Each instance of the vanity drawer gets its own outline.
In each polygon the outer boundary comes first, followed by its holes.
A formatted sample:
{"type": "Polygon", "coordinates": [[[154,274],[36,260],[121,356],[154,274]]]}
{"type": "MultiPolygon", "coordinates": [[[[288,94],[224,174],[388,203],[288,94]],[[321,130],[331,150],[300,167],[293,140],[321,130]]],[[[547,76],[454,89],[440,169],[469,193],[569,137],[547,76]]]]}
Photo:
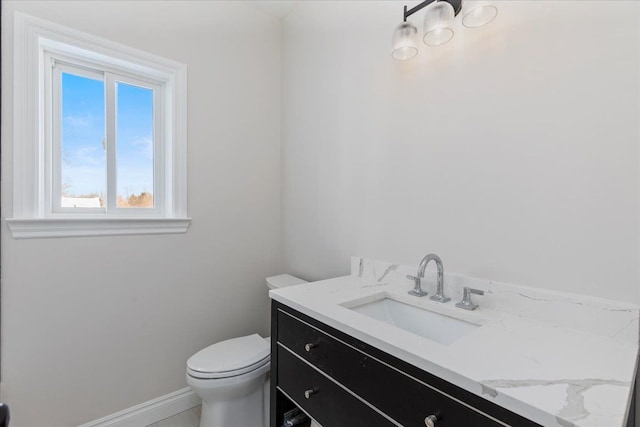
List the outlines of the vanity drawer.
{"type": "MultiPolygon", "coordinates": [[[[307,361],[404,426],[423,426],[425,417],[434,415],[438,418],[437,427],[453,427],[470,426],[479,427],[530,426],[537,425],[514,414],[510,418],[508,422],[496,421],[494,413],[489,412],[492,416],[487,416],[485,410],[462,402],[463,397],[450,395],[452,389],[463,390],[447,383],[450,389],[444,392],[421,378],[414,377],[398,369],[397,364],[392,361],[384,362],[378,358],[370,355],[366,345],[352,339],[349,345],[281,310],[278,314],[278,341],[307,361]]],[[[485,405],[496,406],[486,401],[485,405]]],[[[464,391],[466,398],[470,393],[464,391]]],[[[388,360],[393,357],[386,354],[388,360]]]]}
{"type": "Polygon", "coordinates": [[[323,426],[334,427],[390,427],[396,425],[314,369],[306,363],[281,346],[278,346],[278,361],[277,384],[284,392],[323,426]],[[314,392],[307,397],[304,393],[310,390],[314,392]]]}

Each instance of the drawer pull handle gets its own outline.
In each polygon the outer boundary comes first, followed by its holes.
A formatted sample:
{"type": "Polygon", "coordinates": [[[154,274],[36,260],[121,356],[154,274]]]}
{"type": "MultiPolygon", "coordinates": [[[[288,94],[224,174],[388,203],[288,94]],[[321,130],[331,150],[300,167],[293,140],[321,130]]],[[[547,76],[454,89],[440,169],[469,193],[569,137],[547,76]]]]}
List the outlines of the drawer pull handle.
{"type": "Polygon", "coordinates": [[[425,426],[430,427],[434,427],[436,426],[437,418],[435,415],[429,415],[424,419],[425,426]]]}
{"type": "Polygon", "coordinates": [[[315,390],[309,389],[304,392],[304,395],[306,399],[310,399],[311,396],[316,393],[315,390]]]}
{"type": "Polygon", "coordinates": [[[316,345],[312,343],[306,343],[304,347],[307,352],[310,352],[314,347],[315,349],[316,345]]]}

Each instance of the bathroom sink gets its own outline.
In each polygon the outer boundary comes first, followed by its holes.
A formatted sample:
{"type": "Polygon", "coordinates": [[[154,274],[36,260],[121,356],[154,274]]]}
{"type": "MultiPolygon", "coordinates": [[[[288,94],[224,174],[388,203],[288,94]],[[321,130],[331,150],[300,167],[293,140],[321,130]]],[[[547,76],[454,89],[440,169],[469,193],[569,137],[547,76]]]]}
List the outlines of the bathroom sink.
{"type": "Polygon", "coordinates": [[[448,345],[477,329],[480,325],[475,324],[413,306],[386,297],[375,301],[349,307],[353,311],[431,340],[443,344],[448,345]]]}

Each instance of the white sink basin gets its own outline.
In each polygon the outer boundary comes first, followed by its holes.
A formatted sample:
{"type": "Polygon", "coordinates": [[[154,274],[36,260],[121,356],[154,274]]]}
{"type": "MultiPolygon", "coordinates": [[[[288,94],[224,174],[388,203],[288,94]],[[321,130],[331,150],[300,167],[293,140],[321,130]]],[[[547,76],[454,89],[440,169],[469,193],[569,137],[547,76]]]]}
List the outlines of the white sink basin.
{"type": "Polygon", "coordinates": [[[477,329],[481,325],[478,325],[399,302],[388,298],[384,298],[375,301],[349,307],[353,311],[383,322],[442,344],[448,345],[477,329]]]}

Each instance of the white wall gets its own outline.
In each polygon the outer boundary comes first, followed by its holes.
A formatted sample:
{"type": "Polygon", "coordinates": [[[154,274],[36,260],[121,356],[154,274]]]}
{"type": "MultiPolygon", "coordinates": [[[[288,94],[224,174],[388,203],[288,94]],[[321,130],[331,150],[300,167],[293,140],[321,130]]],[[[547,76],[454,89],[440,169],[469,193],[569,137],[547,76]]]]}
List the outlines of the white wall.
{"type": "MultiPolygon", "coordinates": [[[[347,273],[349,254],[416,265],[425,254],[433,251],[442,257],[447,271],[483,278],[639,303],[639,201],[640,5],[636,2],[592,1],[502,1],[497,20],[482,29],[464,29],[458,24],[454,41],[438,48],[423,48],[415,60],[401,64],[390,58],[391,33],[402,17],[402,2],[304,2],[285,19],[283,30],[284,116],[283,135],[283,261],[286,270],[316,279],[347,273]]],[[[421,29],[421,13],[414,20],[421,29]]]]}
{"type": "Polygon", "coordinates": [[[195,351],[214,341],[257,330],[266,334],[267,301],[262,278],[280,271],[280,254],[286,270],[312,279],[347,273],[349,254],[416,264],[427,251],[441,254],[448,272],[638,302],[639,182],[638,169],[640,49],[639,5],[634,2],[500,2],[500,16],[490,26],[477,30],[458,29],[453,42],[436,50],[423,49],[416,61],[400,64],[389,59],[390,36],[401,15],[402,2],[303,2],[284,21],[281,47],[280,23],[237,2],[49,1],[2,2],[2,217],[11,214],[12,9],[18,10],[180,61],[189,65],[189,213],[194,222],[186,235],[14,241],[2,223],[2,369],[1,398],[12,406],[12,427],[67,426],[91,420],[184,387],[184,362],[195,351]],[[280,118],[283,122],[282,166],[280,170],[280,118]]]}
{"type": "Polygon", "coordinates": [[[86,422],[185,387],[185,362],[191,354],[215,341],[253,332],[267,333],[268,302],[263,278],[279,272],[280,116],[281,94],[280,21],[236,2],[70,1],[2,2],[2,217],[11,217],[12,71],[12,10],[18,10],[188,64],[189,154],[189,214],[194,221],[185,235],[54,239],[15,241],[2,223],[2,372],[1,397],[12,409],[12,427],[69,426],[86,422]]]}

